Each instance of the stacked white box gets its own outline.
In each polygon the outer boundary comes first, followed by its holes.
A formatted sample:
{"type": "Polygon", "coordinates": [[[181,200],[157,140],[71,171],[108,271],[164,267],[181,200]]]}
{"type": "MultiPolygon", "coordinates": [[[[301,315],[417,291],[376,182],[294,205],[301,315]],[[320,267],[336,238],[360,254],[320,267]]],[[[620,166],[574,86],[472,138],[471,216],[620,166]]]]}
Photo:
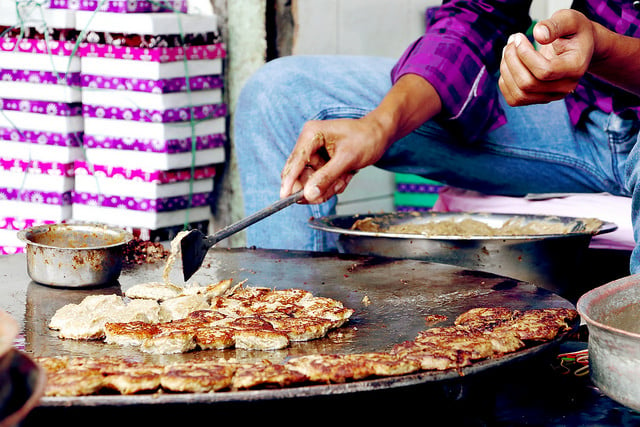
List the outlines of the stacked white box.
{"type": "Polygon", "coordinates": [[[90,0],[48,0],[49,7],[56,9],[65,9],[85,11],[99,11],[117,13],[138,13],[161,12],[169,13],[170,12],[187,12],[187,0],[90,0]]]}
{"type": "Polygon", "coordinates": [[[223,61],[226,51],[219,39],[216,17],[175,13],[130,13],[80,12],[76,16],[76,27],[85,35],[77,50],[81,60],[82,106],[84,121],[84,160],[78,163],[78,177],[73,197],[73,218],[80,221],[101,220],[116,225],[166,236],[185,224],[200,228],[209,219],[213,180],[212,176],[202,176],[202,170],[212,170],[225,161],[226,121],[227,111],[223,96],[223,61]],[[166,182],[161,179],[130,185],[127,176],[160,175],[166,172],[175,173],[182,178],[177,182],[166,182]],[[104,172],[115,168],[124,171],[115,178],[104,172]]]}
{"type": "Polygon", "coordinates": [[[73,54],[78,32],[75,27],[75,14],[69,11],[44,9],[34,3],[2,2],[0,6],[0,132],[0,254],[22,252],[24,245],[16,238],[17,230],[37,224],[59,222],[70,219],[72,214],[71,201],[74,184],[73,163],[82,156],[83,121],[81,111],[80,59],[73,54]]]}

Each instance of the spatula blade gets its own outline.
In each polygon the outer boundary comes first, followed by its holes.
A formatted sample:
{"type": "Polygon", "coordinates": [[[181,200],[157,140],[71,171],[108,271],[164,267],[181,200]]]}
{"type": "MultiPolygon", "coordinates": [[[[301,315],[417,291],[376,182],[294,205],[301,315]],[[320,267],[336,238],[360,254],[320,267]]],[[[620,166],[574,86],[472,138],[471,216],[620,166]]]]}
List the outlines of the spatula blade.
{"type": "Polygon", "coordinates": [[[195,272],[199,270],[210,247],[207,241],[207,236],[199,230],[192,230],[184,236],[180,242],[184,281],[186,282],[195,272]]]}
{"type": "Polygon", "coordinates": [[[183,264],[183,270],[184,280],[187,281],[200,267],[209,249],[221,240],[226,238],[296,202],[300,201],[303,197],[303,189],[285,198],[279,200],[247,217],[228,226],[209,236],[206,236],[198,230],[192,230],[183,237],[180,244],[183,264]]]}

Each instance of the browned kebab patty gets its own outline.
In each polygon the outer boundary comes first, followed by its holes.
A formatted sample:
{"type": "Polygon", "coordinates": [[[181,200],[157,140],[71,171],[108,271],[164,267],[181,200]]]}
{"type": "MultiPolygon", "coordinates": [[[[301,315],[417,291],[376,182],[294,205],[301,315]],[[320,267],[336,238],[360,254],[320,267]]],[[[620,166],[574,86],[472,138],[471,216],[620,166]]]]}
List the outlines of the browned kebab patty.
{"type": "MultiPolygon", "coordinates": [[[[161,366],[144,362],[132,362],[121,358],[43,357],[35,359],[47,372],[46,396],[74,396],[104,393],[195,393],[262,388],[288,387],[312,384],[327,384],[342,383],[370,378],[403,375],[424,371],[460,369],[476,362],[514,352],[526,347],[554,339],[559,334],[570,329],[577,316],[576,310],[561,308],[513,310],[504,307],[490,308],[481,307],[469,310],[457,317],[451,326],[433,327],[421,331],[414,340],[399,343],[387,352],[373,352],[349,354],[312,354],[292,357],[281,363],[268,362],[244,363],[230,359],[198,359],[161,366]]],[[[242,317],[226,323],[219,335],[207,332],[204,326],[198,329],[200,345],[214,348],[227,347],[232,339],[237,340],[236,327],[258,340],[267,334],[266,343],[279,334],[287,335],[281,324],[257,317],[242,317]]],[[[205,310],[191,316],[191,320],[197,319],[215,326],[221,319],[205,310]]],[[[316,322],[310,322],[310,330],[317,327],[316,322]]],[[[304,327],[294,322],[295,329],[304,327]]]]}

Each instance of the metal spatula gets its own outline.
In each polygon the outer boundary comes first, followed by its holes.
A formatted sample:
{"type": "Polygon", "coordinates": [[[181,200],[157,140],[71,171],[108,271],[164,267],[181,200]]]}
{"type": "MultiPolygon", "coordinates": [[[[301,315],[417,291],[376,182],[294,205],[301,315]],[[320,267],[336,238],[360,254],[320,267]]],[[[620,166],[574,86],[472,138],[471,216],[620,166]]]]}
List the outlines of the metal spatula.
{"type": "Polygon", "coordinates": [[[301,200],[303,196],[302,190],[286,198],[281,199],[267,207],[255,213],[208,236],[204,235],[200,230],[192,230],[181,239],[181,254],[184,280],[186,281],[200,268],[208,250],[220,241],[267,217],[301,200]]]}

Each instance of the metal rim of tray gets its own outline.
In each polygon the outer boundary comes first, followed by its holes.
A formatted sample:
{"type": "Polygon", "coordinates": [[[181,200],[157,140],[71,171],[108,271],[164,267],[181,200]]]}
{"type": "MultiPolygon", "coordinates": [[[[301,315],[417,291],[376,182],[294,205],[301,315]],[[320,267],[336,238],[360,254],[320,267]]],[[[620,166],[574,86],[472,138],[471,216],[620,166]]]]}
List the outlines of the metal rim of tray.
{"type": "Polygon", "coordinates": [[[422,223],[426,220],[437,220],[454,218],[459,219],[467,218],[485,222],[490,221],[503,222],[509,219],[520,218],[528,222],[536,220],[541,221],[561,222],[567,224],[580,220],[581,218],[550,215],[478,213],[470,212],[395,212],[391,213],[345,215],[332,215],[319,218],[313,218],[309,220],[309,226],[315,229],[328,232],[354,236],[391,238],[421,240],[535,240],[576,236],[597,235],[612,232],[617,229],[617,225],[610,222],[604,221],[597,231],[593,232],[585,231],[578,231],[560,234],[502,235],[471,235],[467,236],[455,235],[428,235],[413,233],[397,233],[364,231],[350,229],[354,222],[359,219],[370,218],[386,221],[391,225],[406,223],[422,223]]]}
{"type": "Polygon", "coordinates": [[[420,385],[437,382],[442,383],[485,372],[490,369],[496,369],[495,361],[499,358],[501,366],[543,354],[560,344],[564,339],[578,327],[577,322],[571,330],[563,333],[555,340],[530,347],[516,352],[503,355],[498,358],[488,359],[476,362],[469,366],[457,370],[453,369],[442,371],[427,371],[399,376],[384,377],[341,383],[310,385],[303,385],[296,387],[287,387],[276,389],[263,389],[232,391],[222,391],[207,393],[161,393],[126,395],[95,395],[71,397],[41,397],[39,405],[43,407],[76,406],[123,406],[153,404],[181,404],[245,402],[281,399],[295,399],[303,397],[313,397],[333,395],[338,395],[420,385]]]}

